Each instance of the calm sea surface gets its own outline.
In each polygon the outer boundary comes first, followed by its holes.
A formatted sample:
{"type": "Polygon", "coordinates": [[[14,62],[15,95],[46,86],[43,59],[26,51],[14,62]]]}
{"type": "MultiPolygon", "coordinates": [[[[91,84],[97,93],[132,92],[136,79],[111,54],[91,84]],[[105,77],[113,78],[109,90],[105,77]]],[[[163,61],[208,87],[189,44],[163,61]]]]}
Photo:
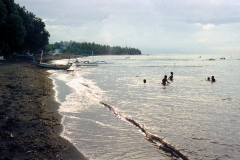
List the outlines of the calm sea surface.
{"type": "MultiPolygon", "coordinates": [[[[72,66],[75,70],[71,72],[51,70],[51,77],[55,85],[56,94],[56,98],[61,104],[59,111],[64,117],[62,122],[64,126],[64,130],[62,136],[70,141],[84,154],[92,160],[120,160],[139,159],[143,160],[176,159],[184,158],[193,159],[240,159],[240,87],[239,83],[240,75],[240,56],[225,56],[225,60],[220,59],[221,56],[197,55],[143,55],[139,56],[94,56],[94,60],[110,62],[107,64],[100,64],[94,67],[80,67],[72,66]],[[161,81],[165,75],[169,76],[171,71],[174,73],[174,80],[167,86],[162,86],[161,81]],[[204,79],[211,76],[215,76],[216,82],[212,83],[204,79]],[[209,58],[216,58],[210,62],[209,58]],[[143,79],[146,79],[146,83],[143,83],[143,79]]],[[[87,57],[83,59],[93,61],[92,57],[87,57]]]]}

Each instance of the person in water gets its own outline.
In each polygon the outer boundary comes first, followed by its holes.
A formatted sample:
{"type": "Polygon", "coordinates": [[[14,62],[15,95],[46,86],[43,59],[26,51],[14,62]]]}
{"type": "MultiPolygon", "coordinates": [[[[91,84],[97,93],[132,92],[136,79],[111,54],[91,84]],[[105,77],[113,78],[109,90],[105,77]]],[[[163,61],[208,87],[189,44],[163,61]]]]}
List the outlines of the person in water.
{"type": "Polygon", "coordinates": [[[173,80],[173,72],[171,72],[171,74],[168,79],[171,81],[173,80]]]}
{"type": "Polygon", "coordinates": [[[162,80],[162,84],[165,85],[168,83],[169,83],[171,82],[168,82],[167,77],[167,76],[166,74],[162,80]]]}
{"type": "Polygon", "coordinates": [[[207,81],[210,81],[210,77],[209,78],[208,76],[207,81]]]}
{"type": "Polygon", "coordinates": [[[215,82],[216,81],[213,75],[211,78],[212,83],[213,82],[215,82]]]}

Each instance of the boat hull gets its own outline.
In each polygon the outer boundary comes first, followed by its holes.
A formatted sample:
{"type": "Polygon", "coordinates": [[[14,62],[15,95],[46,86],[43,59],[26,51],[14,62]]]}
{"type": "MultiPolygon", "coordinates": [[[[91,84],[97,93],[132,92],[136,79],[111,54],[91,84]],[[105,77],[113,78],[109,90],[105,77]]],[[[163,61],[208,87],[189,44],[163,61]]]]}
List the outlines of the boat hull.
{"type": "Polygon", "coordinates": [[[33,57],[33,63],[37,66],[44,68],[55,69],[65,69],[63,70],[69,69],[72,65],[72,63],[68,63],[67,65],[59,65],[55,64],[41,63],[37,62],[33,57]]]}
{"type": "Polygon", "coordinates": [[[75,62],[75,65],[78,66],[98,66],[98,64],[94,63],[81,63],[75,62]]]}

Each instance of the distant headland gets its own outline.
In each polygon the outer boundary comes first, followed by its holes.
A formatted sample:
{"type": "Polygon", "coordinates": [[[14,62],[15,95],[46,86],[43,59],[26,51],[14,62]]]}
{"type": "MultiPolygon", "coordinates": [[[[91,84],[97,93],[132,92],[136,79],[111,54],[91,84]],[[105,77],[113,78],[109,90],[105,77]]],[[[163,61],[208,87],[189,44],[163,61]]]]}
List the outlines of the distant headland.
{"type": "Polygon", "coordinates": [[[138,49],[125,46],[127,47],[123,47],[117,46],[112,47],[108,45],[95,44],[94,42],[90,43],[91,42],[81,42],[69,41],[71,42],[65,41],[60,41],[62,42],[57,42],[53,44],[48,44],[45,48],[45,52],[52,54],[71,53],[77,55],[87,56],[90,55],[94,54],[95,55],[141,55],[141,51],[138,49]]]}

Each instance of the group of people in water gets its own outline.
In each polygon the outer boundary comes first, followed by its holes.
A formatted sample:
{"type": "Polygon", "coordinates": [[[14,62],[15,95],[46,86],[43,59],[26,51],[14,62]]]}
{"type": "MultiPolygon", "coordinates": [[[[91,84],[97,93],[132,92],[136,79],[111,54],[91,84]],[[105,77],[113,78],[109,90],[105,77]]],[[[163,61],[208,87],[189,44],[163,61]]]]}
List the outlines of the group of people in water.
{"type": "MultiPolygon", "coordinates": [[[[173,72],[171,72],[171,74],[168,79],[166,74],[162,80],[162,85],[164,85],[164,86],[168,84],[169,83],[171,83],[167,80],[173,81],[173,72]]],[[[207,81],[215,82],[216,81],[213,75],[210,80],[210,77],[207,78],[207,81]]]]}
{"type": "Polygon", "coordinates": [[[162,80],[162,84],[164,85],[167,85],[167,83],[171,83],[167,80],[173,81],[173,72],[171,72],[171,74],[168,79],[166,74],[162,80]]]}
{"type": "Polygon", "coordinates": [[[213,75],[210,80],[210,77],[207,78],[207,81],[215,82],[216,81],[213,75]]]}

